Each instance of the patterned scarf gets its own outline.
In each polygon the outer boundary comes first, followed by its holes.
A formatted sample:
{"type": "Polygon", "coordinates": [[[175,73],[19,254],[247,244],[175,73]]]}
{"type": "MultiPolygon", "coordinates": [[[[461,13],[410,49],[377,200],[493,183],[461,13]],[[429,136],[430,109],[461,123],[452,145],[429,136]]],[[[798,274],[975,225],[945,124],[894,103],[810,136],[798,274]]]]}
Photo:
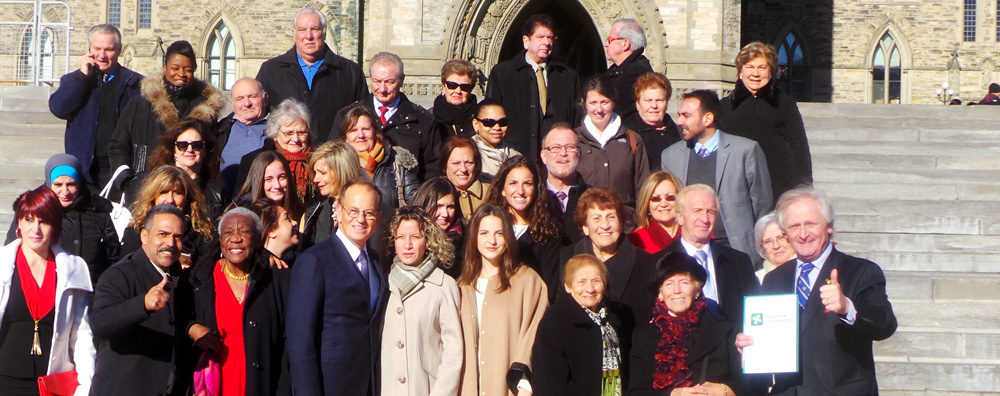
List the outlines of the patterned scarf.
{"type": "Polygon", "coordinates": [[[428,254],[420,265],[409,266],[402,263],[397,255],[393,259],[393,264],[388,277],[391,284],[399,288],[402,297],[406,296],[421,282],[429,276],[437,266],[437,261],[432,255],[428,254]]]}
{"type": "Polygon", "coordinates": [[[308,167],[308,162],[311,151],[311,147],[307,147],[304,151],[297,153],[291,153],[286,151],[277,144],[276,151],[284,157],[289,162],[289,166],[295,181],[296,187],[296,193],[301,204],[305,205],[311,194],[309,194],[312,179],[308,167]]]}
{"type": "Polygon", "coordinates": [[[620,364],[621,360],[619,339],[617,333],[607,319],[607,308],[602,306],[597,312],[584,308],[584,310],[588,315],[601,329],[602,334],[603,356],[603,363],[602,367],[603,371],[601,396],[621,396],[622,388],[620,369],[620,364]]]}
{"type": "Polygon", "coordinates": [[[374,178],[374,171],[377,165],[385,158],[386,151],[381,141],[376,140],[372,148],[368,151],[359,153],[360,163],[361,167],[365,170],[369,177],[374,178]]]}
{"type": "Polygon", "coordinates": [[[688,350],[685,341],[690,332],[698,327],[708,302],[701,296],[687,312],[680,316],[673,316],[669,313],[665,303],[658,300],[653,309],[653,318],[651,322],[660,330],[660,338],[658,342],[658,349],[654,355],[656,362],[656,369],[653,376],[653,389],[661,389],[689,387],[695,384],[691,379],[692,374],[686,362],[688,350]]]}
{"type": "Polygon", "coordinates": [[[497,173],[501,164],[509,158],[521,154],[507,144],[505,140],[501,142],[499,146],[494,148],[480,138],[478,134],[471,137],[477,144],[478,149],[482,157],[482,173],[486,175],[493,176],[497,173]]]}

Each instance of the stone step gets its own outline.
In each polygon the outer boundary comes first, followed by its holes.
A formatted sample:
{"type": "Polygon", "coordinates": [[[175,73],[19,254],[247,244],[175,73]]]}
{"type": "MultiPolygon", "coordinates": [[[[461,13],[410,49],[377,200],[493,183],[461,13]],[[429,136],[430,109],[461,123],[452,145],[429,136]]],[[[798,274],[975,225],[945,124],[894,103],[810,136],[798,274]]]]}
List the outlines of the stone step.
{"type": "Polygon", "coordinates": [[[55,87],[43,86],[28,86],[6,85],[0,85],[0,98],[7,97],[38,98],[48,98],[56,89],[55,87]]]}
{"type": "Polygon", "coordinates": [[[955,120],[946,118],[941,119],[929,118],[924,113],[915,113],[908,116],[891,119],[883,117],[874,118],[868,117],[838,117],[834,118],[822,117],[804,117],[803,121],[808,132],[838,130],[846,129],[855,130],[881,130],[881,128],[889,126],[894,131],[911,130],[909,131],[983,130],[987,131],[996,130],[996,125],[988,118],[963,120],[960,124],[956,125],[955,120]]]}
{"type": "Polygon", "coordinates": [[[853,255],[867,259],[879,264],[884,270],[903,271],[930,271],[943,270],[967,273],[971,278],[980,274],[996,274],[1000,265],[997,254],[992,252],[986,253],[964,252],[908,252],[878,251],[868,250],[867,248],[847,250],[851,244],[838,244],[838,247],[843,247],[845,251],[853,255]]]}
{"type": "Polygon", "coordinates": [[[53,155],[64,151],[64,145],[62,137],[29,136],[7,136],[0,139],[0,158],[4,158],[4,164],[33,165],[43,166],[45,162],[53,155]]]}
{"type": "Polygon", "coordinates": [[[31,98],[4,97],[0,97],[0,111],[11,112],[21,111],[32,112],[48,112],[48,97],[41,98],[29,97],[31,98]]]}
{"type": "Polygon", "coordinates": [[[7,124],[37,124],[54,125],[56,124],[65,125],[65,121],[61,120],[50,113],[46,107],[38,111],[8,111],[0,112],[0,122],[7,124]]]}
{"type": "Polygon", "coordinates": [[[878,181],[888,184],[914,184],[918,183],[948,185],[963,184],[997,186],[996,171],[982,170],[966,170],[958,173],[952,170],[936,169],[884,169],[880,168],[846,169],[814,168],[813,173],[814,180],[829,182],[878,181]]]}
{"type": "MultiPolygon", "coordinates": [[[[943,269],[939,271],[910,271],[886,270],[887,292],[894,303],[913,302],[917,303],[950,304],[962,304],[966,301],[991,301],[1000,302],[1000,274],[992,273],[973,274],[960,272],[948,272],[952,269],[943,269]]],[[[999,328],[996,333],[1000,334],[999,328]]]]}
{"type": "Polygon", "coordinates": [[[837,182],[827,181],[817,177],[814,182],[815,187],[825,190],[835,203],[842,199],[864,199],[914,201],[950,201],[963,200],[980,201],[996,199],[1000,194],[1000,186],[985,184],[972,185],[958,184],[897,183],[877,182],[859,182],[855,181],[837,182]]]}
{"type": "Polygon", "coordinates": [[[930,157],[955,157],[962,156],[966,157],[984,155],[1000,155],[1000,140],[987,143],[977,143],[970,154],[970,147],[953,143],[941,142],[893,142],[889,144],[878,142],[862,142],[847,140],[818,140],[814,142],[810,140],[810,151],[815,159],[816,154],[875,154],[898,155],[924,155],[930,157]]]}
{"type": "Polygon", "coordinates": [[[959,359],[987,361],[1000,361],[1000,330],[992,329],[951,329],[908,327],[900,326],[895,334],[888,339],[874,343],[874,350],[877,357],[891,359],[903,357],[908,358],[937,359],[959,359]]]}
{"type": "Polygon", "coordinates": [[[61,120],[56,120],[60,123],[47,124],[13,123],[5,123],[3,128],[0,131],[0,141],[2,141],[2,137],[11,136],[28,136],[43,137],[63,139],[65,134],[65,122],[61,120]]]}
{"type": "Polygon", "coordinates": [[[1000,114],[1000,106],[955,106],[910,104],[906,105],[857,104],[841,103],[798,103],[799,108],[804,120],[815,118],[825,118],[834,121],[843,119],[876,118],[868,127],[884,125],[886,120],[895,121],[900,119],[919,118],[930,120],[948,120],[957,121],[955,125],[962,125],[967,121],[996,119],[1000,114]]]}
{"type": "Polygon", "coordinates": [[[1000,139],[1000,131],[993,129],[972,129],[962,128],[961,130],[943,129],[948,127],[943,125],[940,129],[901,129],[894,126],[885,128],[870,128],[866,129],[858,128],[839,127],[834,129],[812,131],[807,129],[807,134],[809,141],[829,140],[852,140],[863,143],[876,142],[925,142],[972,143],[993,143],[1000,139]]]}
{"type": "Polygon", "coordinates": [[[988,393],[978,392],[970,392],[941,390],[904,390],[886,389],[881,387],[881,381],[880,383],[879,394],[882,396],[978,396],[997,395],[993,392],[988,393]]]}
{"type": "Polygon", "coordinates": [[[961,395],[965,396],[995,394],[1000,387],[1000,371],[997,366],[1000,365],[1000,361],[959,360],[906,358],[885,358],[876,356],[876,368],[877,378],[880,389],[893,389],[892,393],[879,393],[895,395],[961,395]]]}
{"type": "Polygon", "coordinates": [[[1000,170],[1000,153],[990,154],[979,152],[972,157],[965,155],[956,155],[952,156],[919,154],[860,154],[812,152],[813,169],[871,169],[894,170],[926,169],[955,171],[978,170],[985,170],[994,171],[1000,170]]]}
{"type": "Polygon", "coordinates": [[[836,231],[841,232],[874,233],[938,234],[967,235],[1000,235],[1000,230],[994,226],[1000,218],[985,219],[975,216],[936,216],[932,213],[924,216],[902,215],[891,216],[875,215],[838,215],[836,219],[836,231]]]}
{"type": "MultiPolygon", "coordinates": [[[[978,235],[922,234],[861,233],[844,232],[838,232],[833,235],[842,251],[849,252],[873,251],[902,253],[965,253],[969,252],[986,253],[1000,253],[1000,236],[978,235]]],[[[1000,264],[996,268],[1000,273],[1000,264]]]]}

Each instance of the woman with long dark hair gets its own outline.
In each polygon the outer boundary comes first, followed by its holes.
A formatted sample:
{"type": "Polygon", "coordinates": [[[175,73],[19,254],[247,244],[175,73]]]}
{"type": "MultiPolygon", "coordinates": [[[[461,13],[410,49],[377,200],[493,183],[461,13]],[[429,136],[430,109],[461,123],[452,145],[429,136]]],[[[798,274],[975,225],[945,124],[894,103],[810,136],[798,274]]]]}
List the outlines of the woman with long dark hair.
{"type": "Polygon", "coordinates": [[[290,213],[293,218],[297,219],[301,216],[302,210],[297,195],[297,188],[288,161],[280,154],[274,151],[263,151],[258,154],[251,164],[247,178],[233,202],[232,206],[248,206],[260,200],[267,200],[280,206],[290,213]]]}

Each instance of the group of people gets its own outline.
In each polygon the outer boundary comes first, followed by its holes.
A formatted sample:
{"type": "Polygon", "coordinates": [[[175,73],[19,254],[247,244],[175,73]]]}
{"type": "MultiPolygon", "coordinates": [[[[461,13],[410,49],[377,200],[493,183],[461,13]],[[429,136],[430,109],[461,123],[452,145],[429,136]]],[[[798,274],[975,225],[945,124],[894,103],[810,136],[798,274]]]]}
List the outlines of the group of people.
{"type": "Polygon", "coordinates": [[[51,112],[67,120],[66,153],[51,157],[44,170],[45,184],[18,197],[7,244],[0,252],[0,394],[39,394],[39,379],[74,373],[73,394],[116,395],[623,395],[877,394],[871,342],[889,337],[897,327],[880,268],[873,263],[838,252],[832,244],[834,209],[825,194],[811,187],[809,145],[795,103],[772,84],[777,58],[772,47],[752,42],[737,55],[738,85],[726,99],[704,90],[683,93],[676,123],[666,112],[672,84],[641,55],[646,41],[642,27],[633,19],[615,20],[605,45],[611,69],[580,84],[574,70],[550,58],[557,29],[547,15],[531,16],[522,30],[525,52],[494,66],[482,101],[473,94],[481,78],[473,63],[449,60],[441,70],[442,93],[427,111],[403,95],[404,65],[398,55],[382,51],[372,58],[367,78],[359,65],[335,54],[325,43],[326,17],[308,7],[295,15],[293,49],[264,63],[256,77],[239,79],[230,91],[233,113],[220,119],[223,93],[193,77],[197,62],[188,42],[171,43],[164,56],[163,76],[143,77],[116,62],[122,36],[110,25],[94,26],[80,69],[64,76],[50,100],[51,112]],[[802,348],[799,373],[757,377],[741,373],[740,352],[754,340],[742,334],[744,296],[798,292],[802,309],[802,348]]]}

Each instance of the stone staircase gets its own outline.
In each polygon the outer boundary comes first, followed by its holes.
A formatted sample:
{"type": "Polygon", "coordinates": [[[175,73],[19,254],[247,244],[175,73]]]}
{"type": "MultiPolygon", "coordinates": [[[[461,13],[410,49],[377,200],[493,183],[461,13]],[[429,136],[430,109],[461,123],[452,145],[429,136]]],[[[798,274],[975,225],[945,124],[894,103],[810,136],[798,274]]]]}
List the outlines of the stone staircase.
{"type": "Polygon", "coordinates": [[[876,261],[886,272],[888,293],[899,322],[899,328],[892,338],[875,344],[878,378],[883,395],[978,395],[1000,392],[1000,188],[1000,107],[972,106],[821,104],[800,104],[810,141],[816,186],[827,191],[833,199],[837,219],[834,238],[841,251],[876,261]]]}
{"type": "MultiPolygon", "coordinates": [[[[835,240],[842,251],[878,262],[886,272],[888,291],[901,327],[892,338],[876,344],[876,362],[883,396],[978,395],[1000,392],[1000,177],[1000,107],[972,106],[817,104],[799,104],[809,133],[816,185],[832,195],[837,216],[835,240]]],[[[42,169],[47,157],[62,151],[64,123],[47,112],[47,98],[53,88],[0,86],[0,226],[5,227],[12,219],[11,203],[18,194],[42,183],[42,169]]]]}
{"type": "Polygon", "coordinates": [[[13,217],[12,203],[19,194],[43,184],[44,165],[48,158],[54,154],[64,152],[63,138],[65,129],[65,122],[53,116],[48,110],[48,96],[56,89],[51,87],[0,86],[0,234],[5,235],[13,217]]]}

